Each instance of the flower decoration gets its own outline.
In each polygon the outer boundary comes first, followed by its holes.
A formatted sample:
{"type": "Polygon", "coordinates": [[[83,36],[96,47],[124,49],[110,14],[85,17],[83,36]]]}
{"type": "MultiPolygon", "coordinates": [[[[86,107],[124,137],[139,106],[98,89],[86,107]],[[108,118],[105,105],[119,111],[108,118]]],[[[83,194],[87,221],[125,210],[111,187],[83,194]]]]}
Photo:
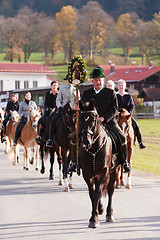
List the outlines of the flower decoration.
{"type": "Polygon", "coordinates": [[[69,83],[71,83],[72,85],[73,79],[73,75],[76,68],[77,62],[78,64],[78,66],[80,74],[80,83],[82,83],[86,81],[87,77],[86,65],[83,59],[79,56],[75,56],[75,58],[74,56],[70,62],[69,61],[68,70],[68,79],[69,83]]]}

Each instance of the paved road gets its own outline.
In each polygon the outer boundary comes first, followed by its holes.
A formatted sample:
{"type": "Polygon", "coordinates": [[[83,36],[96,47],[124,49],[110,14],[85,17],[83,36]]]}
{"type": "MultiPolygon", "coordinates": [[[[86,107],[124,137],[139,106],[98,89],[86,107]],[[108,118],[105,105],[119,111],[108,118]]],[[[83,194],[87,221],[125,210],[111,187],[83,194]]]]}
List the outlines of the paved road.
{"type": "MultiPolygon", "coordinates": [[[[74,175],[73,181],[74,189],[67,193],[63,192],[63,186],[57,186],[58,178],[57,163],[54,167],[55,173],[55,181],[48,181],[48,173],[49,161],[46,161],[47,172],[43,175],[35,171],[32,165],[30,172],[25,172],[22,168],[22,161],[18,166],[13,166],[11,162],[3,152],[3,147],[1,143],[0,148],[0,239],[41,240],[100,240],[120,240],[124,239],[145,240],[160,240],[160,178],[146,174],[148,175],[133,171],[132,184],[132,189],[128,190],[124,188],[115,191],[113,204],[114,210],[115,223],[105,223],[105,212],[100,218],[100,227],[96,229],[88,229],[88,220],[90,216],[91,206],[86,186],[82,178],[74,175]]],[[[107,202],[107,199],[103,198],[104,206],[107,202]]]]}

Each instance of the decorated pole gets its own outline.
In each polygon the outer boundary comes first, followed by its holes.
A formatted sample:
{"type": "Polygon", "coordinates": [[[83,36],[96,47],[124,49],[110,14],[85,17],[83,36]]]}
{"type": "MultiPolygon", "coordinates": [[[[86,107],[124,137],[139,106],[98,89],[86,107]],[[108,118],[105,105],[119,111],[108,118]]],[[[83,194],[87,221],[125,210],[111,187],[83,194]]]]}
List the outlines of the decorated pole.
{"type": "MultiPolygon", "coordinates": [[[[74,56],[76,57],[73,57],[69,64],[68,69],[68,81],[76,86],[76,103],[78,106],[79,98],[79,85],[86,81],[87,77],[86,65],[83,59],[79,56],[74,56]]],[[[76,110],[76,158],[77,164],[78,166],[78,161],[79,143],[79,110],[76,110]]]]}

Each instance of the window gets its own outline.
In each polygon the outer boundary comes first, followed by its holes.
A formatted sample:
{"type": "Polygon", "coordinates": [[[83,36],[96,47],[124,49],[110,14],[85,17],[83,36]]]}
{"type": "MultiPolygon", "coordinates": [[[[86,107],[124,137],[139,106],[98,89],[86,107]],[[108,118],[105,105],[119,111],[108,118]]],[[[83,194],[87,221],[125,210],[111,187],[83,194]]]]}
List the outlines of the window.
{"type": "Polygon", "coordinates": [[[3,91],[3,80],[0,80],[0,91],[3,91]]]}
{"type": "Polygon", "coordinates": [[[15,89],[20,89],[20,81],[15,81],[15,89]]]}
{"type": "Polygon", "coordinates": [[[37,88],[38,84],[37,81],[33,81],[33,88],[37,88]]]}
{"type": "Polygon", "coordinates": [[[29,81],[24,81],[24,89],[29,88],[29,81]]]}

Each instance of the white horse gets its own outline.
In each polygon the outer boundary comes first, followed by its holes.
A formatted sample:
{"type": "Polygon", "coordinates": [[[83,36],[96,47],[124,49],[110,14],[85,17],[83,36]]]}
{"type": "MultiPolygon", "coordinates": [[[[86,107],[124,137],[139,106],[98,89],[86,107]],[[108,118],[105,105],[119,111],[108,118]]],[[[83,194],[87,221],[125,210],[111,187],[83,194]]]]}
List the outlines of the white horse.
{"type": "MultiPolygon", "coordinates": [[[[19,139],[18,138],[18,142],[17,146],[13,146],[14,154],[14,158],[13,165],[16,165],[17,163],[17,154],[19,145],[23,146],[24,148],[24,152],[23,154],[24,158],[24,162],[23,167],[25,170],[29,170],[29,166],[30,154],[32,148],[33,150],[34,158],[36,161],[36,168],[35,168],[38,172],[39,168],[39,146],[35,141],[36,136],[37,138],[37,124],[39,119],[40,113],[39,108],[36,110],[32,110],[30,111],[29,120],[24,126],[21,131],[21,135],[19,139]]],[[[15,131],[18,124],[18,123],[14,125],[14,128],[12,134],[14,136],[15,131]]]]}

